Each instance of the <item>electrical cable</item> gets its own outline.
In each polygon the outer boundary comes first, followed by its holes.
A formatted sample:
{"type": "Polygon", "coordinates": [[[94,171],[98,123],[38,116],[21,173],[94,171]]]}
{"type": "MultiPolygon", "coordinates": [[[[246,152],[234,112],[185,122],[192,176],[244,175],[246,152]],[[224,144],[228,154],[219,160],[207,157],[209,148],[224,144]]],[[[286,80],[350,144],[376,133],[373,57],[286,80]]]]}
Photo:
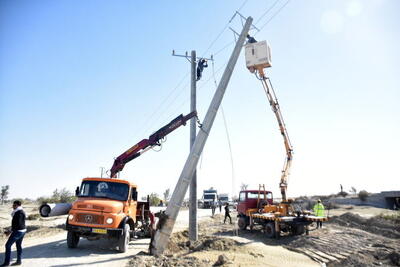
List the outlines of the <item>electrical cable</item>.
{"type": "Polygon", "coordinates": [[[280,0],[276,0],[272,5],[272,6],[269,7],[261,16],[258,20],[254,23],[255,25],[259,23],[265,15],[269,13],[273,8],[280,0]]]}
{"type": "MultiPolygon", "coordinates": [[[[191,72],[187,72],[180,82],[178,84],[164,99],[158,106],[155,110],[148,118],[146,121],[149,126],[143,131],[144,133],[150,130],[153,125],[157,122],[158,122],[161,116],[166,113],[169,108],[183,92],[183,89],[177,94],[169,104],[165,110],[164,108],[162,113],[161,108],[179,87],[189,74],[191,72]],[[159,111],[160,115],[152,122],[150,122],[152,119],[159,111]]],[[[207,53],[222,35],[228,27],[230,23],[229,21],[223,28],[217,36],[210,44],[204,53],[202,57],[207,53]]],[[[230,42],[230,43],[226,45],[216,53],[214,55],[218,54],[224,50],[234,42],[230,42]]],[[[238,11],[239,11],[247,4],[248,0],[244,0],[242,4],[239,8],[238,11]]],[[[203,87],[206,83],[207,85],[207,82],[203,84],[203,87]]],[[[186,83],[185,86],[186,88],[186,83]]]]}
{"type": "MultiPolygon", "coordinates": [[[[230,154],[231,167],[232,179],[232,196],[234,195],[235,191],[235,180],[236,182],[235,173],[234,164],[232,148],[230,138],[229,131],[227,125],[226,119],[222,103],[221,104],[221,112],[223,119],[226,135],[228,143],[229,150],[230,154]]],[[[216,89],[218,87],[215,75],[214,64],[214,62],[212,62],[212,66],[213,78],[216,89]]]]}
{"type": "MultiPolygon", "coordinates": [[[[160,115],[155,119],[153,119],[158,113],[163,114],[166,112],[160,112],[162,111],[160,110],[165,111],[165,109],[161,109],[168,100],[182,85],[182,84],[190,73],[188,71],[178,83],[168,94],[160,103],[157,107],[147,118],[142,125],[143,130],[137,133],[134,138],[135,139],[149,132],[154,125],[159,119],[161,115],[160,115]]],[[[166,106],[166,110],[167,109],[174,100],[173,100],[166,106]]],[[[181,89],[181,91],[177,94],[179,95],[182,93],[183,89],[181,89]]],[[[182,87],[185,88],[187,84],[187,83],[182,87]]]]}
{"type": "Polygon", "coordinates": [[[269,20],[265,21],[267,22],[265,23],[260,27],[258,32],[254,35],[256,35],[260,32],[261,32],[264,27],[276,16],[281,12],[284,7],[286,7],[286,5],[292,0],[288,0],[276,11],[278,12],[276,12],[271,16],[269,20]]]}
{"type": "MultiPolygon", "coordinates": [[[[207,49],[202,53],[202,57],[205,57],[206,54],[216,42],[218,40],[228,27],[230,23],[230,20],[229,22],[225,24],[225,25],[218,35],[217,36],[211,43],[207,49]]],[[[237,11],[238,12],[245,6],[248,1],[249,0],[244,0],[244,1],[237,11]]]]}

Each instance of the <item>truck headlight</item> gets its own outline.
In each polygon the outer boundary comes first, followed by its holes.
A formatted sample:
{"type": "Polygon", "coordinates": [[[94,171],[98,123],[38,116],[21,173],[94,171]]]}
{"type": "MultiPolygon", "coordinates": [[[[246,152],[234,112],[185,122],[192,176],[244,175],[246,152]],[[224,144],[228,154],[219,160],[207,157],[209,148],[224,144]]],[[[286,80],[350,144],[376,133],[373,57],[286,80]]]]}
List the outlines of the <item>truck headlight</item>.
{"type": "Polygon", "coordinates": [[[113,218],[107,218],[106,221],[107,224],[112,224],[113,222],[113,218]]]}
{"type": "Polygon", "coordinates": [[[69,220],[73,220],[74,216],[73,214],[70,214],[68,217],[69,220]]]}

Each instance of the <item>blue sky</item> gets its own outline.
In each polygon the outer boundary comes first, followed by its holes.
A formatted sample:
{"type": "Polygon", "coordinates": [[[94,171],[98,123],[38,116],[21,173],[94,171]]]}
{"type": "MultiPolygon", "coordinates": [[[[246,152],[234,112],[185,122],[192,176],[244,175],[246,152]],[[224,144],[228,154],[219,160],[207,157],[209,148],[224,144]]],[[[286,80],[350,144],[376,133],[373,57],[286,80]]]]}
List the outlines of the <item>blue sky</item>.
{"type": "MultiPolygon", "coordinates": [[[[397,165],[399,144],[400,92],[399,63],[400,31],[398,13],[400,2],[393,0],[291,1],[285,6],[286,0],[250,1],[187,1],[155,1],[151,3],[128,1],[20,1],[2,0],[0,7],[0,185],[10,184],[10,197],[36,197],[50,194],[56,188],[74,189],[83,177],[100,175],[100,167],[110,168],[115,157],[180,114],[189,112],[189,64],[185,59],[171,56],[172,48],[178,53],[194,50],[201,56],[215,55],[214,72],[218,82],[233,48],[234,34],[225,27],[233,14],[240,6],[242,15],[252,16],[259,27],[267,23],[260,32],[252,31],[258,40],[267,40],[272,48],[273,67],[267,71],[277,93],[295,153],[289,184],[289,195],[329,194],[339,191],[341,183],[347,191],[352,186],[374,192],[399,188],[397,165]],[[261,17],[271,7],[271,11],[261,17]]],[[[232,146],[234,163],[235,192],[243,182],[255,188],[262,182],[278,196],[278,181],[284,158],[284,149],[277,125],[258,80],[246,70],[242,52],[222,103],[224,109],[232,146]]],[[[174,188],[189,151],[189,127],[185,126],[170,135],[160,152],[150,151],[127,165],[120,176],[137,183],[142,193],[156,192],[160,194],[167,188],[174,188]]],[[[231,161],[222,116],[219,112],[198,168],[199,191],[213,186],[223,192],[232,193],[231,161]]],[[[210,63],[198,85],[198,112],[203,119],[214,91],[213,70],[210,63]]],[[[240,32],[240,20],[234,20],[229,26],[240,32]]]]}

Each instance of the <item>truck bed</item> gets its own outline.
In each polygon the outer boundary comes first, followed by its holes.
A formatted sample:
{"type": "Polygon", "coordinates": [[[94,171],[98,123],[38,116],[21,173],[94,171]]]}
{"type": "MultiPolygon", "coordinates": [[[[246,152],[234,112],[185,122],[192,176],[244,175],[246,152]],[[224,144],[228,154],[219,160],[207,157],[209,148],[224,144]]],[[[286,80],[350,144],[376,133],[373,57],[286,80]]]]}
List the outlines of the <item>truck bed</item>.
{"type": "MultiPolygon", "coordinates": [[[[299,217],[295,216],[280,216],[278,217],[274,215],[276,214],[270,213],[252,213],[251,212],[250,217],[268,220],[273,221],[290,222],[299,217]]],[[[300,218],[303,218],[307,221],[326,221],[329,219],[326,217],[319,217],[311,215],[301,215],[300,218]]]]}

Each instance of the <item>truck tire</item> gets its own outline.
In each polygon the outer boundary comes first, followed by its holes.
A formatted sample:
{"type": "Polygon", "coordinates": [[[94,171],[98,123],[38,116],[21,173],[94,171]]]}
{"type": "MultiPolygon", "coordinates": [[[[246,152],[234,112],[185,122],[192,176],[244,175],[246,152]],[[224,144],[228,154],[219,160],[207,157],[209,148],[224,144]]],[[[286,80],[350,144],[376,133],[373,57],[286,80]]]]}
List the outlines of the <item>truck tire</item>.
{"type": "Polygon", "coordinates": [[[246,217],[242,216],[241,215],[238,219],[238,226],[240,230],[246,230],[246,229],[248,225],[246,217]]]}
{"type": "Polygon", "coordinates": [[[119,237],[118,244],[118,251],[122,253],[126,252],[130,239],[130,228],[129,224],[125,224],[123,231],[123,234],[119,237]]]}
{"type": "Polygon", "coordinates": [[[271,238],[275,237],[275,223],[273,222],[269,222],[264,225],[264,232],[266,237],[271,238]]]}
{"type": "Polygon", "coordinates": [[[305,230],[305,226],[302,224],[298,224],[294,226],[294,234],[296,235],[300,235],[304,234],[305,230]]]}
{"type": "Polygon", "coordinates": [[[68,248],[76,248],[79,242],[80,237],[77,233],[72,231],[68,231],[67,236],[67,244],[68,248]]]}

